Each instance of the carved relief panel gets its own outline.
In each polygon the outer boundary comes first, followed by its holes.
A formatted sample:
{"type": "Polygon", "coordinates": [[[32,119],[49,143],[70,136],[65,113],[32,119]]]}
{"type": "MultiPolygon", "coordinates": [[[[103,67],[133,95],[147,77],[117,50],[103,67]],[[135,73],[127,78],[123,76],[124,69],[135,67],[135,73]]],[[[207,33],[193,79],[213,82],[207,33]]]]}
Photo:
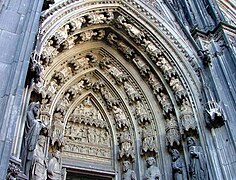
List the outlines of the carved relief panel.
{"type": "Polygon", "coordinates": [[[108,125],[106,121],[98,109],[92,101],[90,96],[88,96],[80,103],[76,107],[71,114],[66,124],[64,135],[65,141],[65,145],[63,149],[63,154],[70,157],[89,159],[94,158],[100,161],[110,162],[112,157],[112,141],[110,130],[108,129],[108,125]]]}

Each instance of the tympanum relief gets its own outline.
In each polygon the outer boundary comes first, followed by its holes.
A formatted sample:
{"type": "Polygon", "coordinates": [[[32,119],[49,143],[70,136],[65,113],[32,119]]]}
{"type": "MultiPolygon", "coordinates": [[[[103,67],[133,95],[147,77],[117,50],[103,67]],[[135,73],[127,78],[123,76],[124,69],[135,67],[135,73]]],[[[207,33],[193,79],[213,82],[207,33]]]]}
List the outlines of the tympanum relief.
{"type": "Polygon", "coordinates": [[[93,156],[101,158],[111,158],[111,135],[108,129],[108,125],[97,108],[95,106],[91,100],[89,96],[81,102],[73,111],[70,116],[66,124],[64,138],[66,143],[63,150],[67,155],[74,157],[79,157],[83,156],[86,157],[85,155],[93,156]]]}

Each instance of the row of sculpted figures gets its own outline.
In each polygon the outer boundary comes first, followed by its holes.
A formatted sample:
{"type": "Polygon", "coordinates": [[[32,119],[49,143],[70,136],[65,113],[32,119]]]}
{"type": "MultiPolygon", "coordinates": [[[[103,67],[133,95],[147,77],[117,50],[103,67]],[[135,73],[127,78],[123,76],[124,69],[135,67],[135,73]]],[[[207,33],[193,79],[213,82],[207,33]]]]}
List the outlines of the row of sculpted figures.
{"type": "MultiPolygon", "coordinates": [[[[171,165],[172,169],[173,177],[174,180],[184,180],[188,179],[195,180],[209,180],[208,175],[206,163],[202,148],[201,146],[197,146],[194,138],[192,137],[188,137],[187,139],[187,143],[189,155],[190,162],[189,165],[189,174],[188,176],[187,169],[185,163],[185,162],[181,156],[179,151],[176,149],[172,149],[170,152],[172,157],[172,161],[171,165]]],[[[143,179],[146,180],[158,180],[162,179],[162,175],[160,170],[156,165],[156,161],[154,157],[148,157],[146,160],[147,169],[146,170],[143,179]]],[[[135,171],[130,168],[131,163],[128,161],[124,161],[123,164],[123,169],[122,180],[135,180],[137,179],[135,171]]]]}
{"type": "MultiPolygon", "coordinates": [[[[52,157],[49,161],[45,154],[45,146],[47,139],[49,129],[45,125],[41,120],[37,118],[39,114],[40,104],[38,103],[32,102],[29,106],[27,113],[26,118],[22,148],[21,152],[22,170],[29,180],[43,180],[48,179],[55,180],[59,180],[63,177],[61,165],[60,150],[59,152],[56,148],[52,154],[52,157]]],[[[191,136],[186,138],[187,142],[189,165],[186,169],[186,163],[177,149],[173,149],[170,151],[172,156],[172,161],[171,165],[173,174],[173,179],[176,180],[190,179],[193,180],[208,180],[208,174],[206,164],[206,160],[204,156],[203,150],[201,146],[197,145],[196,140],[191,136]]],[[[151,180],[162,179],[162,175],[160,170],[156,165],[156,159],[153,157],[146,158],[147,168],[144,175],[144,179],[151,180]]],[[[132,180],[137,179],[136,176],[135,171],[130,168],[131,163],[127,160],[123,160],[122,177],[123,180],[132,180]]]]}
{"type": "Polygon", "coordinates": [[[54,180],[61,180],[62,174],[61,168],[61,164],[60,151],[56,150],[52,153],[52,157],[49,161],[45,154],[45,146],[47,142],[48,130],[46,126],[41,120],[36,118],[39,116],[40,104],[33,101],[29,106],[26,117],[23,141],[21,152],[21,169],[27,179],[32,180],[47,180],[45,179],[54,180]]]}

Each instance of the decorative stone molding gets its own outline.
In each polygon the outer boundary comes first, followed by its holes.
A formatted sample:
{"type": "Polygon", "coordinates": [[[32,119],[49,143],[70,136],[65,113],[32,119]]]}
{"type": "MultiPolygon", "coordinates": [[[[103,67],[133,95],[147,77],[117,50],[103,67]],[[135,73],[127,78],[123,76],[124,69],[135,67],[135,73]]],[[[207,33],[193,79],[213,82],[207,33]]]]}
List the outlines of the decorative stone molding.
{"type": "Polygon", "coordinates": [[[16,159],[12,157],[10,160],[7,171],[6,180],[12,180],[17,178],[19,174],[23,172],[20,171],[21,164],[20,166],[20,162],[16,160],[16,159]]]}

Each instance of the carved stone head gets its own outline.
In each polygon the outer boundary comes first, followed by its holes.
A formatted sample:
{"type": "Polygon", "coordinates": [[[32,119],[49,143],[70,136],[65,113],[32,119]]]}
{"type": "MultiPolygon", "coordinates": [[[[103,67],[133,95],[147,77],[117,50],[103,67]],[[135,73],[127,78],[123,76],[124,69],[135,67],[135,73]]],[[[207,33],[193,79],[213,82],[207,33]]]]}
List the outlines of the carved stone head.
{"type": "Polygon", "coordinates": [[[154,165],[155,163],[155,159],[152,157],[148,157],[146,161],[147,163],[147,167],[150,167],[154,165]]]}
{"type": "Polygon", "coordinates": [[[188,137],[187,140],[187,144],[188,148],[192,146],[195,146],[196,145],[195,140],[193,137],[188,137]]]}
{"type": "Polygon", "coordinates": [[[60,159],[60,151],[56,151],[53,155],[56,159],[60,159]]]}
{"type": "Polygon", "coordinates": [[[39,146],[43,147],[45,143],[46,137],[42,135],[40,135],[38,139],[38,142],[39,146]]]}
{"type": "Polygon", "coordinates": [[[32,102],[29,106],[29,111],[31,111],[34,115],[36,118],[39,114],[40,106],[39,102],[32,102]]]}
{"type": "Polygon", "coordinates": [[[178,150],[177,149],[173,149],[171,152],[172,158],[173,161],[177,160],[180,156],[180,154],[178,150]]]}
{"type": "Polygon", "coordinates": [[[124,161],[123,164],[123,171],[126,172],[128,171],[130,167],[128,166],[130,166],[130,162],[128,161],[124,161]]]}

